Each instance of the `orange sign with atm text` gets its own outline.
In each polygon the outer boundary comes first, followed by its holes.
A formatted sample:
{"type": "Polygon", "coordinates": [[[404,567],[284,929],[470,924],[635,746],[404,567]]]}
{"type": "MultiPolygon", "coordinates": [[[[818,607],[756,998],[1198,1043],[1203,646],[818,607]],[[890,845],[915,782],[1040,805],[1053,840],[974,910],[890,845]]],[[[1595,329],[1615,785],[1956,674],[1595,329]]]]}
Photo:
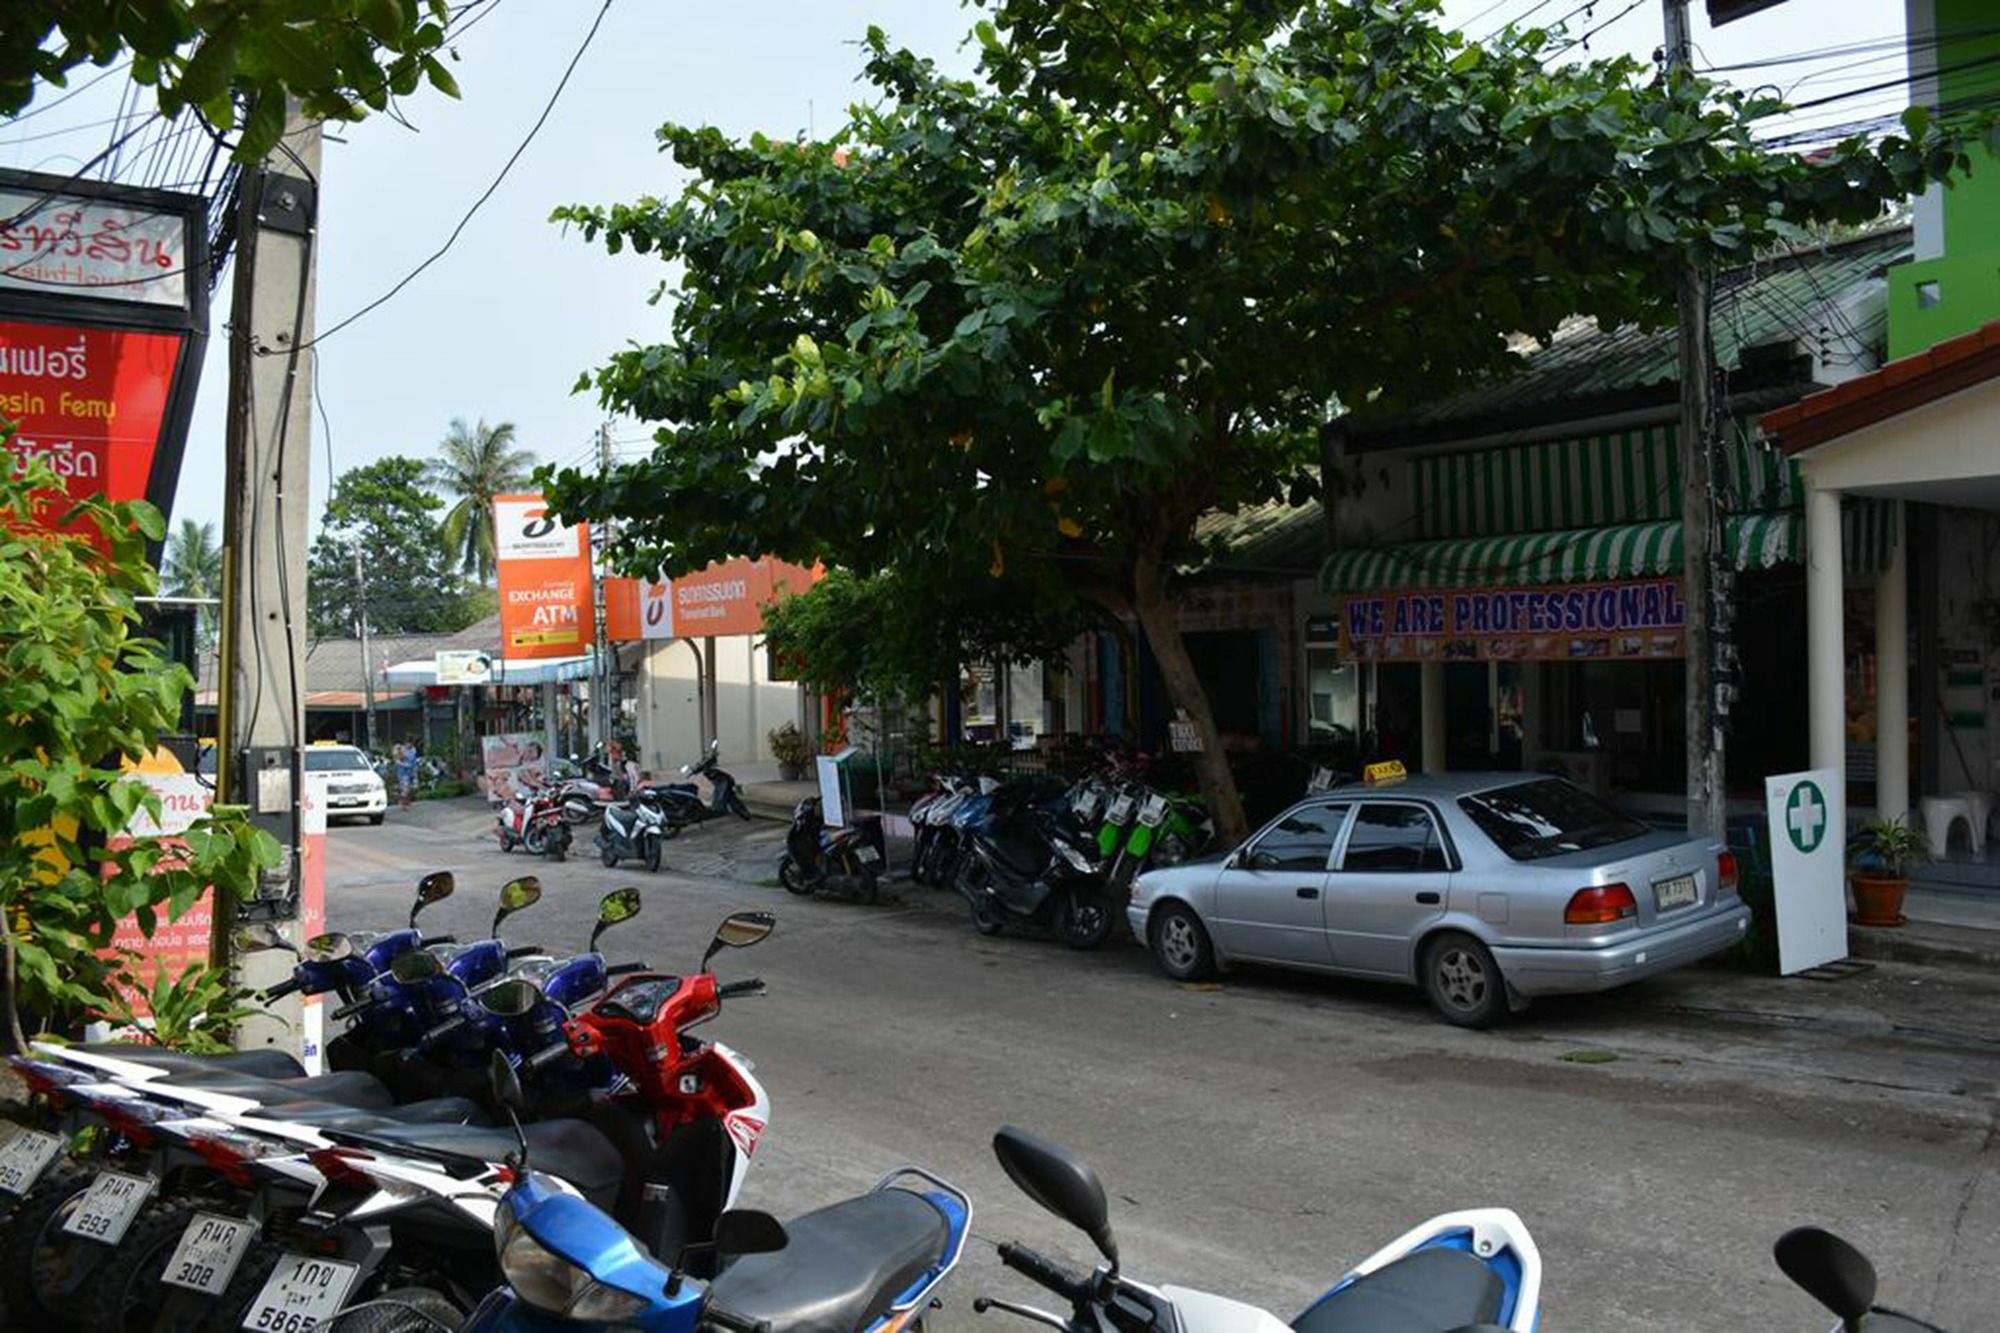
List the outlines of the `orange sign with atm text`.
{"type": "Polygon", "coordinates": [[[496,561],[498,576],[503,660],[525,660],[579,656],[591,650],[594,634],[588,525],[565,526],[550,515],[541,494],[496,496],[494,503],[496,561]]]}

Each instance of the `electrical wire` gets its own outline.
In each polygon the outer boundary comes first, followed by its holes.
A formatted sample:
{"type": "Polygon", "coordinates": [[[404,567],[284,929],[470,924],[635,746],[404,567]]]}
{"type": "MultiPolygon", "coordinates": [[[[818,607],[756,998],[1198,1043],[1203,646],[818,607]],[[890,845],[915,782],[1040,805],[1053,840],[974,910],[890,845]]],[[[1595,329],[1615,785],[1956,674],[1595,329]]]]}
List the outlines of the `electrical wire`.
{"type": "Polygon", "coordinates": [[[603,1],[583,40],[574,53],[538,117],[497,174],[466,211],[442,245],[382,294],[315,336],[309,346],[314,345],[345,329],[394,298],[420,275],[449,252],[479,210],[495,193],[549,119],[575,71],[597,34],[614,0],[603,1]]]}

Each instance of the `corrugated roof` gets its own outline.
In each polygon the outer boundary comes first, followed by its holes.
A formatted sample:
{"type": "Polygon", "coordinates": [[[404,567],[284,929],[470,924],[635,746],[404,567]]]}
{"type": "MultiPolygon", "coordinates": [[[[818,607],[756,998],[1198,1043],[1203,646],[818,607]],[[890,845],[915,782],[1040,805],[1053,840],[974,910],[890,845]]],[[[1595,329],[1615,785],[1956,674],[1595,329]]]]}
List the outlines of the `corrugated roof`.
{"type": "MultiPolygon", "coordinates": [[[[1678,377],[1678,325],[1647,330],[1631,325],[1605,332],[1586,320],[1565,327],[1547,346],[1527,353],[1518,372],[1392,420],[1356,420],[1349,434],[1359,443],[1456,422],[1472,427],[1491,419],[1525,415],[1536,409],[1674,385],[1678,377]]],[[[1892,264],[1912,257],[1911,228],[1891,227],[1846,242],[1761,261],[1717,275],[1711,323],[1717,362],[1726,372],[1742,368],[1745,349],[1817,338],[1822,321],[1816,313],[1892,264]]],[[[1834,337],[1855,351],[1880,348],[1886,335],[1886,304],[1883,300],[1835,321],[1834,337]]]]}
{"type": "MultiPolygon", "coordinates": [[[[371,638],[375,669],[375,688],[378,698],[386,691],[380,672],[384,664],[431,656],[440,649],[486,649],[498,656],[501,646],[498,614],[483,618],[460,631],[446,634],[376,635],[371,638]]],[[[311,642],[302,661],[303,687],[307,693],[363,690],[363,669],[360,640],[352,638],[324,638],[311,642]]],[[[209,654],[203,657],[200,688],[206,691],[214,690],[215,655],[209,654]]]]}
{"type": "Polygon", "coordinates": [[[1195,539],[1206,548],[1226,550],[1227,554],[1202,566],[1203,573],[1229,572],[1309,575],[1317,567],[1324,543],[1322,508],[1316,500],[1296,506],[1280,500],[1246,507],[1232,513],[1213,512],[1196,521],[1195,539]]]}

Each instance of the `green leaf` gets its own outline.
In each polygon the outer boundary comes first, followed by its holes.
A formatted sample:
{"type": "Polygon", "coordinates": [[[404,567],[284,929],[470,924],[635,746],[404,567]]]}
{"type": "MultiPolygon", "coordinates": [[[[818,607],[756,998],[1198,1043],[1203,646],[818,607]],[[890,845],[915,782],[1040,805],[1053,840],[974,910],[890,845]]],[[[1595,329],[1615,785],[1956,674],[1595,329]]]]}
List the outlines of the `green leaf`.
{"type": "Polygon", "coordinates": [[[445,95],[455,99],[461,96],[460,88],[455,78],[443,64],[433,56],[425,55],[422,59],[422,64],[425,74],[432,86],[445,95]]]}

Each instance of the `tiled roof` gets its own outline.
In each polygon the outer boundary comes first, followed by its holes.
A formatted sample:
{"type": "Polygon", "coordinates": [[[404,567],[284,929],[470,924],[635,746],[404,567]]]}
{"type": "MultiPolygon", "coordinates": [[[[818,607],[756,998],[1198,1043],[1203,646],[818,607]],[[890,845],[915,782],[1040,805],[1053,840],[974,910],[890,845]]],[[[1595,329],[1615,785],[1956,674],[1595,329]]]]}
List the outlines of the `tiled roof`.
{"type": "Polygon", "coordinates": [[[1795,454],[2000,375],[2000,320],[1885,365],[1876,370],[1767,414],[1760,420],[1765,434],[1776,439],[1785,453],[1795,454]]]}

